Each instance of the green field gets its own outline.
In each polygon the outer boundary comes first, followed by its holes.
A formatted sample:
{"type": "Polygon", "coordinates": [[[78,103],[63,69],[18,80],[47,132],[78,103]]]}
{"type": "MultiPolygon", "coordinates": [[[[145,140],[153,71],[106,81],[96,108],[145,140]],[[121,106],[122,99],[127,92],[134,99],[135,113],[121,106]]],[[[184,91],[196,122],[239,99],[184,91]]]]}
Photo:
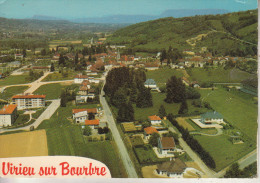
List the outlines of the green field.
{"type": "Polygon", "coordinates": [[[10,76],[6,77],[8,78],[0,79],[0,86],[14,85],[17,84],[23,84],[33,82],[28,80],[27,79],[28,75],[27,74],[23,74],[23,75],[10,76]]]}
{"type": "MultiPolygon", "coordinates": [[[[37,94],[41,94],[42,96],[42,94],[46,95],[46,100],[56,99],[59,98],[62,90],[63,89],[69,86],[67,85],[63,85],[59,83],[54,83],[50,84],[47,84],[40,86],[37,90],[32,93],[37,94]]],[[[70,86],[72,86],[71,84],[70,86]]]]}
{"type": "Polygon", "coordinates": [[[158,163],[165,161],[167,161],[170,159],[168,158],[158,158],[152,148],[153,147],[144,146],[142,147],[135,147],[134,150],[136,154],[138,160],[140,164],[144,164],[148,163],[147,164],[159,162],[158,163]]]}
{"type": "Polygon", "coordinates": [[[252,95],[250,100],[250,95],[242,93],[238,91],[229,91],[229,93],[226,89],[219,87],[219,88],[212,91],[213,90],[200,90],[200,92],[204,101],[208,101],[213,108],[215,110],[223,115],[226,120],[234,126],[241,130],[244,134],[248,136],[255,142],[256,142],[257,129],[257,113],[258,115],[257,108],[257,104],[254,104],[253,96],[252,95]]]}
{"type": "Polygon", "coordinates": [[[77,75],[77,73],[75,72],[69,71],[67,76],[65,77],[60,73],[58,72],[52,73],[45,77],[42,81],[52,81],[67,80],[73,80],[75,75],[77,75]]]}
{"type": "Polygon", "coordinates": [[[181,70],[177,70],[168,68],[160,68],[160,69],[152,71],[147,71],[146,74],[146,78],[149,79],[154,79],[157,85],[159,86],[163,86],[171,76],[181,77],[183,76],[183,72],[181,70]]]}
{"type": "Polygon", "coordinates": [[[80,126],[73,124],[71,119],[72,115],[72,109],[77,108],[93,108],[98,106],[95,104],[90,104],[86,105],[74,106],[69,103],[67,107],[60,107],[49,120],[44,120],[41,124],[37,129],[46,129],[48,145],[49,155],[66,155],[87,157],[95,159],[100,161],[106,164],[111,172],[112,177],[125,177],[126,175],[124,168],[122,165],[117,153],[114,148],[116,148],[113,143],[109,141],[95,142],[87,142],[84,140],[80,126]]]}
{"type": "MultiPolygon", "coordinates": [[[[167,104],[169,103],[164,102],[166,95],[167,94],[163,93],[152,92],[153,103],[153,107],[145,108],[138,108],[133,105],[135,110],[135,119],[138,120],[143,120],[141,121],[147,120],[148,116],[158,114],[158,111],[161,105],[163,104],[165,108],[167,113],[178,114],[179,109],[181,104],[179,103],[167,104]]],[[[193,113],[196,111],[198,111],[202,113],[206,112],[208,110],[205,108],[198,108],[191,105],[192,101],[193,100],[187,100],[189,113],[193,113]]],[[[113,109],[114,111],[114,108],[113,109]]]]}
{"type": "Polygon", "coordinates": [[[234,144],[229,140],[227,135],[223,135],[214,137],[208,136],[204,136],[194,135],[195,139],[197,139],[204,149],[212,156],[215,161],[216,165],[216,169],[214,170],[218,171],[224,168],[230,164],[239,159],[254,149],[256,145],[252,142],[246,141],[245,143],[241,144],[234,144]]]}
{"type": "Polygon", "coordinates": [[[13,96],[17,94],[23,93],[27,88],[28,90],[28,86],[16,86],[12,87],[9,87],[5,89],[3,93],[0,93],[0,98],[5,100],[9,99],[13,96]]]}
{"type": "Polygon", "coordinates": [[[187,71],[190,76],[189,80],[192,81],[198,81],[199,83],[206,82],[225,83],[238,83],[248,78],[255,76],[255,75],[236,69],[229,69],[225,70],[224,68],[219,67],[217,68],[210,68],[206,69],[202,68],[191,68],[187,69],[187,71]]]}

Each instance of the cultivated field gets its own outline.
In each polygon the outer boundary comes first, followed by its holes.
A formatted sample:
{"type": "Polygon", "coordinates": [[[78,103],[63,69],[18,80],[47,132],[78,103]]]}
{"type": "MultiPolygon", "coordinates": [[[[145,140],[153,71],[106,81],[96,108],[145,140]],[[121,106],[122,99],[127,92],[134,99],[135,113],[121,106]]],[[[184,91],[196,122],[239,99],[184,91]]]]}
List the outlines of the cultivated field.
{"type": "Polygon", "coordinates": [[[0,152],[0,158],[15,157],[20,157],[41,156],[47,156],[48,152],[47,139],[45,130],[37,130],[37,131],[18,133],[5,135],[1,135],[0,138],[0,145],[1,147],[0,152]]]}
{"type": "Polygon", "coordinates": [[[186,120],[187,118],[178,117],[177,119],[176,117],[176,121],[179,122],[177,123],[189,131],[194,131],[195,130],[186,120]]]}

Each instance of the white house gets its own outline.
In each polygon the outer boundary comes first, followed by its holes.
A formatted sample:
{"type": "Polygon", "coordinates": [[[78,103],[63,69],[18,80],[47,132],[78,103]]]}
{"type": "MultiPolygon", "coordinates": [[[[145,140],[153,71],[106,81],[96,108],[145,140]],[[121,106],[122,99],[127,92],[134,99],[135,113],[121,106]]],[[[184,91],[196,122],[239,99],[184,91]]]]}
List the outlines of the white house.
{"type": "Polygon", "coordinates": [[[19,111],[21,109],[38,108],[45,107],[45,99],[46,95],[16,95],[12,97],[12,104],[16,104],[19,111]]]}
{"type": "Polygon", "coordinates": [[[94,129],[98,127],[99,127],[100,122],[99,121],[98,119],[93,119],[95,120],[85,120],[85,125],[91,127],[89,128],[94,129]]]}
{"type": "Polygon", "coordinates": [[[12,105],[5,105],[0,111],[0,127],[7,126],[11,126],[15,121],[17,117],[17,105],[16,105],[10,104],[12,105]]]}
{"type": "Polygon", "coordinates": [[[157,128],[151,127],[148,127],[144,128],[144,139],[149,140],[150,136],[154,133],[160,133],[155,129],[157,128]]]}
{"type": "Polygon", "coordinates": [[[89,114],[89,113],[93,113],[95,116],[97,113],[97,109],[95,108],[91,108],[93,109],[72,109],[73,116],[72,114],[72,116],[76,123],[84,123],[86,119],[87,121],[89,114]]]}
{"type": "Polygon", "coordinates": [[[74,79],[74,83],[79,84],[81,84],[84,80],[88,80],[88,76],[86,75],[79,74],[75,76],[74,79]]]}
{"type": "Polygon", "coordinates": [[[156,170],[159,175],[167,175],[168,177],[175,178],[183,178],[183,175],[187,167],[185,163],[178,158],[177,159],[170,161],[164,162],[158,165],[156,170]]]}
{"type": "Polygon", "coordinates": [[[174,154],[172,153],[176,150],[174,138],[172,137],[161,137],[159,138],[158,139],[158,150],[160,154],[165,155],[170,154],[174,154]]]}
{"type": "Polygon", "coordinates": [[[157,88],[156,82],[152,79],[147,79],[144,84],[145,87],[147,88],[151,88],[152,90],[156,90],[157,88]]]}
{"type": "Polygon", "coordinates": [[[207,124],[218,123],[216,124],[224,123],[223,116],[219,113],[215,111],[211,112],[207,112],[203,114],[201,114],[201,122],[205,124],[207,124]]]}
{"type": "Polygon", "coordinates": [[[160,125],[162,121],[160,117],[159,116],[153,115],[154,116],[150,116],[148,117],[150,122],[151,122],[151,125],[160,125]]]}

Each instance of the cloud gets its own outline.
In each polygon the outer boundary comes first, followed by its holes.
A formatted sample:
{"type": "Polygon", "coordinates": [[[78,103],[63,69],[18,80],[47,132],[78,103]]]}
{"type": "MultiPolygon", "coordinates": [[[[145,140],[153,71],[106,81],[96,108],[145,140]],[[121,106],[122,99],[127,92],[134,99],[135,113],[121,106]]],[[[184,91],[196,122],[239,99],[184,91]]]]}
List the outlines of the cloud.
{"type": "Polygon", "coordinates": [[[235,0],[235,2],[242,4],[246,4],[247,3],[246,0],[235,0]]]}

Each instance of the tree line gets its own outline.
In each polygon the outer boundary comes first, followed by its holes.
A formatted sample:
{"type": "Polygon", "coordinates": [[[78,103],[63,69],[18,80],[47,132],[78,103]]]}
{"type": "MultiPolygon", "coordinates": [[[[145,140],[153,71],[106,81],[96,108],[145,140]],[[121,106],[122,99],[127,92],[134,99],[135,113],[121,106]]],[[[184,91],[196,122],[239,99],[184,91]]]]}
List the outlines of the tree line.
{"type": "Polygon", "coordinates": [[[120,110],[118,110],[117,121],[120,122],[134,121],[134,111],[133,104],[136,104],[136,107],[140,108],[144,108],[153,106],[152,96],[150,92],[150,89],[145,87],[144,84],[146,77],[144,70],[140,69],[136,70],[125,67],[121,67],[119,68],[115,68],[110,71],[109,72],[106,78],[106,83],[104,87],[104,91],[109,98],[109,102],[114,106],[120,110]]]}
{"type": "Polygon", "coordinates": [[[169,114],[168,117],[168,119],[180,132],[181,133],[184,140],[200,157],[206,165],[213,169],[216,168],[216,165],[214,160],[210,154],[206,151],[203,148],[196,139],[192,138],[194,137],[190,135],[188,130],[185,129],[181,126],[178,123],[174,118],[172,114],[169,114]]]}

